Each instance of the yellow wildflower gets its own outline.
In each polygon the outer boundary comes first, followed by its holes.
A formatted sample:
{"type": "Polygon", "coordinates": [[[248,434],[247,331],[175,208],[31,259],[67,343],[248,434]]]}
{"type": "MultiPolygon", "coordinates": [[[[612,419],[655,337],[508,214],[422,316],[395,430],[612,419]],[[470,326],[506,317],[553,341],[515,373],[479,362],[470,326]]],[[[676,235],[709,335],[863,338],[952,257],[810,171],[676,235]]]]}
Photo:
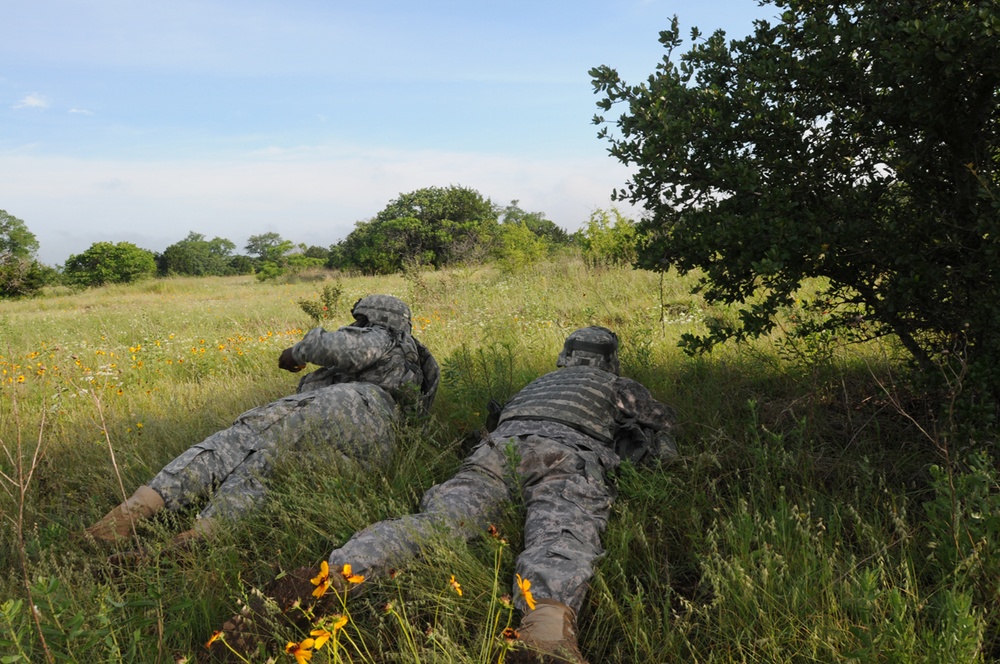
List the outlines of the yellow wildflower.
{"type": "Polygon", "coordinates": [[[294,656],[296,660],[297,664],[303,664],[311,659],[313,654],[314,639],[308,638],[300,642],[288,642],[285,649],[285,652],[294,656]]]}
{"type": "Polygon", "coordinates": [[[332,633],[324,629],[320,628],[311,631],[310,634],[314,639],[313,648],[316,650],[320,650],[331,637],[332,633]]]}
{"type": "Polygon", "coordinates": [[[224,632],[220,630],[215,632],[210,639],[206,642],[205,647],[207,648],[211,648],[212,644],[220,640],[224,640],[224,632]]]}
{"type": "Polygon", "coordinates": [[[341,574],[349,583],[358,584],[364,581],[364,576],[360,575],[352,574],[352,569],[350,564],[345,564],[342,569],[341,574]]]}
{"type": "Polygon", "coordinates": [[[530,590],[531,582],[527,579],[523,579],[518,573],[516,576],[517,584],[530,611],[535,609],[535,601],[530,590]]]}
{"type": "Polygon", "coordinates": [[[449,582],[451,586],[460,598],[463,594],[460,583],[457,582],[454,575],[452,574],[449,582]]]}
{"type": "Polygon", "coordinates": [[[329,570],[329,566],[327,561],[322,561],[320,567],[320,573],[315,577],[311,579],[312,584],[318,587],[312,592],[312,595],[318,598],[323,596],[329,588],[331,584],[329,570]]]}

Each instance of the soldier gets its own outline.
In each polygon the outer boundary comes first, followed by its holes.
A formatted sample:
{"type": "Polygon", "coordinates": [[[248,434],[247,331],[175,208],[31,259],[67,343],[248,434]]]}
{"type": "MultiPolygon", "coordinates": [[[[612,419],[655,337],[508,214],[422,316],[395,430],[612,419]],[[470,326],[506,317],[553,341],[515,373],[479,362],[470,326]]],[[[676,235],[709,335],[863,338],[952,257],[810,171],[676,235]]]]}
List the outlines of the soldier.
{"type": "MultiPolygon", "coordinates": [[[[644,385],[619,375],[616,334],[603,327],[587,327],[570,334],[557,361],[558,370],[538,378],[515,395],[499,414],[499,426],[473,450],[455,477],[425,492],[420,513],[377,523],[361,531],[328,557],[331,570],[350,565],[353,572],[368,578],[381,576],[419,552],[420,541],[444,532],[470,540],[500,516],[513,491],[520,491],[526,511],[523,551],[515,561],[518,579],[530,581],[530,594],[515,584],[515,603],[523,616],[518,632],[523,648],[508,654],[506,662],[529,661],[585,663],[576,640],[576,616],[582,604],[596,562],[604,553],[601,542],[615,494],[607,475],[625,459],[635,462],[658,458],[667,462],[678,454],[670,433],[674,426],[674,411],[654,399],[644,385]]],[[[247,620],[251,613],[231,619],[223,628],[238,643],[253,631],[247,620]]],[[[286,579],[309,579],[310,570],[295,570],[286,579]]],[[[308,583],[298,595],[308,601],[308,583]]],[[[339,583],[339,575],[332,572],[329,578],[339,583]]]]}
{"type": "Polygon", "coordinates": [[[193,528],[177,536],[175,542],[180,543],[209,534],[222,518],[235,518],[246,512],[266,492],[263,482],[279,455],[310,447],[316,449],[328,446],[336,450],[341,457],[366,464],[381,462],[393,449],[393,428],[402,413],[427,414],[435,397],[440,375],[438,364],[428,350],[411,334],[411,311],[405,303],[390,295],[373,295],[360,299],[351,310],[355,322],[330,333],[321,327],[310,330],[301,341],[280,353],[279,368],[298,373],[310,362],[322,367],[300,379],[296,394],[243,413],[230,428],[215,433],[178,456],[135,493],[84,532],[96,540],[113,541],[133,533],[134,522],[166,509],[174,512],[209,496],[209,504],[198,516],[193,528]]]}

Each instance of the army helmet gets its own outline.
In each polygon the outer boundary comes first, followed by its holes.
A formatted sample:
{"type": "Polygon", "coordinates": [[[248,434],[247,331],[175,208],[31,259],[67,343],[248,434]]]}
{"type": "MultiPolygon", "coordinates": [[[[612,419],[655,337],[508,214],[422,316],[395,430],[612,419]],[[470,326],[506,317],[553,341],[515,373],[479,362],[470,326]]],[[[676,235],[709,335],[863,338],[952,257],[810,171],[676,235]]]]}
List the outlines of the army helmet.
{"type": "Polygon", "coordinates": [[[615,333],[607,328],[599,326],[591,326],[574,331],[566,338],[562,352],[558,356],[557,367],[584,366],[590,366],[619,375],[620,371],[620,365],[618,357],[618,339],[615,333]]]}
{"type": "Polygon", "coordinates": [[[356,321],[370,325],[378,324],[398,332],[411,334],[412,325],[410,308],[401,300],[391,295],[370,295],[357,301],[351,311],[356,321]]]}

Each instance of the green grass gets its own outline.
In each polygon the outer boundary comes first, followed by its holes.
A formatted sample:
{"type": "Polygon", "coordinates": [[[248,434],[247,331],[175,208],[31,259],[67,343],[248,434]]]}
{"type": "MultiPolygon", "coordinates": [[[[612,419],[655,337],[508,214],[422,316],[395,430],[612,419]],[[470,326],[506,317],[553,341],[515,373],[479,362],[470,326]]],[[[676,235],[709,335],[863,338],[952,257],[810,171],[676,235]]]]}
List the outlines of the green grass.
{"type": "MultiPolygon", "coordinates": [[[[604,556],[580,618],[582,649],[592,662],[975,662],[997,658],[1000,501],[995,461],[963,452],[983,442],[956,439],[944,421],[932,425],[933,406],[906,394],[904,363],[890,344],[841,348],[826,338],[796,343],[778,334],[749,347],[723,348],[706,358],[688,358],[675,347],[681,333],[697,331],[703,316],[726,316],[688,293],[692,280],[622,269],[587,270],[579,259],[567,258],[510,272],[484,267],[376,278],[342,277],[341,308],[327,326],[348,323],[350,303],[369,293],[388,292],[406,299],[415,313],[415,332],[437,355],[447,378],[429,421],[403,432],[400,453],[386,473],[343,473],[319,459],[288,459],[278,469],[267,504],[225,530],[207,546],[162,555],[113,575],[103,551],[92,550],[70,537],[121,500],[111,449],[128,490],[147,480],[169,459],[251,408],[293,391],[297,378],[276,369],[277,356],[312,324],[296,302],[319,295],[323,273],[263,284],[249,277],[162,280],[0,304],[0,487],[0,657],[4,661],[55,661],[108,662],[194,661],[205,652],[202,645],[250,592],[286,569],[317,563],[361,526],[414,510],[423,491],[454,472],[483,421],[486,400],[505,397],[552,367],[565,334],[584,324],[614,327],[621,337],[624,373],[640,380],[679,412],[681,459],[666,468],[622,468],[604,556]],[[29,610],[25,578],[38,611],[29,610]]],[[[353,621],[344,629],[359,648],[340,640],[343,661],[495,662],[504,648],[498,632],[516,618],[498,599],[511,592],[512,565],[520,544],[518,507],[498,525],[508,545],[487,537],[468,545],[429,541],[424,556],[347,606],[353,621]],[[448,585],[452,573],[463,586],[461,598],[448,585]]],[[[142,534],[155,551],[191,521],[190,513],[154,520],[142,534]]],[[[275,645],[306,636],[276,628],[275,645]]]]}

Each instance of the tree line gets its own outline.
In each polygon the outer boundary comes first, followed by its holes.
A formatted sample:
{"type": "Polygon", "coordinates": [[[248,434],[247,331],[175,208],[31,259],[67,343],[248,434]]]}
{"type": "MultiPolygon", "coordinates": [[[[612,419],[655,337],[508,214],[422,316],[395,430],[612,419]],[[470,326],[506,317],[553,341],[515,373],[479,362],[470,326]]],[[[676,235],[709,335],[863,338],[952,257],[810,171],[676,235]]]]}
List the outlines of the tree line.
{"type": "Polygon", "coordinates": [[[80,254],[71,255],[59,269],[43,265],[35,257],[39,243],[22,220],[0,210],[0,298],[28,297],[37,294],[43,286],[57,284],[85,288],[117,283],[126,283],[153,276],[217,276],[255,274],[261,281],[306,268],[325,268],[365,274],[388,274],[412,267],[440,268],[461,263],[499,262],[509,269],[539,260],[564,246],[579,245],[592,264],[629,264],[635,257],[635,222],[616,210],[595,210],[584,227],[572,235],[539,212],[527,212],[515,201],[500,207],[474,189],[457,186],[424,188],[400,195],[371,219],[359,221],[346,237],[330,247],[299,245],[275,232],[250,236],[241,255],[232,240],[193,232],[160,252],[149,251],[129,242],[96,242],[80,254]]]}

